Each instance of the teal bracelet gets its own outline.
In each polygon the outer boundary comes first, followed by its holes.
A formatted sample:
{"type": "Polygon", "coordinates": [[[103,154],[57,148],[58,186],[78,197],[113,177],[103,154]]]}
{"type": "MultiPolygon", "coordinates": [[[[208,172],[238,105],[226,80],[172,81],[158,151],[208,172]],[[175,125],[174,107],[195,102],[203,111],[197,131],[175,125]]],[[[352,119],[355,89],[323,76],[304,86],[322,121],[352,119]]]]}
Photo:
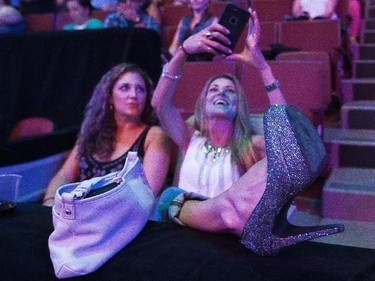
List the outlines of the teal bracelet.
{"type": "Polygon", "coordinates": [[[265,90],[268,92],[270,92],[276,89],[280,88],[280,84],[278,80],[275,80],[273,83],[265,86],[265,90]]]}

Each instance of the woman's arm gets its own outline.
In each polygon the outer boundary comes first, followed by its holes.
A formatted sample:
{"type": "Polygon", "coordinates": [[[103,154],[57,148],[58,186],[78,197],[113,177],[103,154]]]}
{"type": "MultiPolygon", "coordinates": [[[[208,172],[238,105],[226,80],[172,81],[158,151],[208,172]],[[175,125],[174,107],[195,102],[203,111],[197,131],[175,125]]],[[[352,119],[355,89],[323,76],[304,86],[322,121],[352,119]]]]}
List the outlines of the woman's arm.
{"type": "Polygon", "coordinates": [[[77,152],[78,148],[75,146],[63,165],[54,177],[50,180],[43,198],[42,204],[46,206],[53,206],[54,202],[54,199],[56,191],[60,186],[73,182],[77,179],[79,171],[79,165],[77,157],[77,152]]]}
{"type": "Polygon", "coordinates": [[[176,87],[178,76],[182,76],[183,66],[187,57],[187,56],[180,47],[170,62],[164,67],[162,76],[160,78],[152,98],[152,105],[155,109],[162,126],[167,135],[179,146],[182,151],[186,151],[191,135],[191,131],[185,123],[179,111],[172,103],[172,98],[176,87]]]}
{"type": "Polygon", "coordinates": [[[294,0],[292,9],[292,13],[294,17],[297,17],[302,16],[303,12],[301,8],[301,5],[300,0],[294,0]]]}
{"type": "Polygon", "coordinates": [[[143,161],[143,166],[145,171],[146,177],[149,183],[151,189],[155,196],[159,195],[165,183],[165,180],[169,169],[170,157],[170,142],[167,136],[160,127],[155,126],[152,127],[147,135],[145,143],[145,153],[143,161]]]}
{"type": "Polygon", "coordinates": [[[327,0],[326,10],[325,11],[321,16],[325,18],[331,18],[332,14],[336,11],[336,7],[337,7],[338,0],[327,0]]]}
{"type": "Polygon", "coordinates": [[[220,42],[208,39],[205,34],[210,30],[213,34],[214,31],[218,40],[228,43],[228,39],[223,34],[229,32],[226,28],[214,22],[212,25],[198,33],[191,36],[178,49],[175,55],[168,64],[164,67],[162,76],[160,78],[152,98],[152,105],[155,109],[164,130],[179,147],[184,155],[185,155],[191,136],[193,132],[191,127],[186,124],[177,108],[172,103],[172,99],[176,86],[177,81],[182,74],[183,70],[183,66],[186,60],[188,54],[207,53],[217,54],[224,53],[228,54],[232,51],[220,42]]]}
{"type": "Polygon", "coordinates": [[[234,54],[227,57],[227,59],[231,60],[235,60],[239,61],[243,63],[247,63],[257,68],[260,73],[269,99],[270,105],[286,105],[287,103],[279,87],[278,82],[274,76],[271,68],[265,59],[258,45],[259,40],[260,36],[260,26],[258,17],[256,12],[249,9],[251,16],[249,22],[249,26],[248,33],[244,50],[239,54],[234,54]]]}
{"type": "Polygon", "coordinates": [[[171,44],[168,49],[168,52],[173,56],[174,56],[179,46],[179,36],[181,28],[182,22],[183,21],[180,21],[177,28],[175,33],[171,44]]]}

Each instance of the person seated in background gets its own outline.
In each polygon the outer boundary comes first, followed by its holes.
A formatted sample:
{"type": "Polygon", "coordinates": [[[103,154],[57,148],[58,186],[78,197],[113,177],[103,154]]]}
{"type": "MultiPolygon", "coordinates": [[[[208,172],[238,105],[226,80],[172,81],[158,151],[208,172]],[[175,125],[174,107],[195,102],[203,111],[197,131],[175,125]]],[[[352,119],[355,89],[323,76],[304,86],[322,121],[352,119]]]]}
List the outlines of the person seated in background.
{"type": "Polygon", "coordinates": [[[302,241],[343,231],[341,226],[318,227],[306,229],[297,227],[288,233],[274,233],[274,226],[280,226],[280,232],[291,227],[282,215],[284,210],[288,209],[291,200],[313,181],[321,172],[325,162],[325,151],[321,140],[312,124],[295,107],[289,106],[271,69],[258,46],[260,35],[260,24],[255,12],[249,9],[250,15],[249,26],[244,51],[235,55],[229,47],[228,30],[216,22],[185,40],[169,63],[165,65],[152,99],[152,104],[155,108],[163,128],[180,149],[183,156],[178,188],[172,187],[163,191],[155,213],[155,220],[169,220],[203,231],[215,233],[230,233],[242,238],[241,242],[244,246],[261,255],[274,255],[282,248],[302,241]],[[271,106],[264,115],[264,138],[254,135],[249,120],[248,110],[243,90],[239,82],[233,75],[225,74],[214,76],[207,81],[197,101],[193,126],[185,122],[179,110],[172,103],[177,81],[183,74],[183,67],[188,55],[204,52],[219,55],[255,67],[261,76],[271,106]]]}
{"type": "MultiPolygon", "coordinates": [[[[159,26],[161,25],[161,12],[160,10],[161,0],[147,0],[144,5],[142,9],[146,12],[145,13],[152,17],[158,22],[159,26]]],[[[91,4],[95,9],[110,12],[116,12],[116,9],[118,2],[117,0],[91,0],[91,4]]]]}
{"type": "Polygon", "coordinates": [[[189,5],[189,0],[174,0],[173,3],[174,6],[178,6],[189,5]]]}
{"type": "Polygon", "coordinates": [[[95,18],[91,18],[92,8],[90,0],[68,0],[66,4],[69,12],[69,14],[73,21],[73,23],[68,24],[63,27],[63,30],[73,30],[94,29],[99,29],[104,27],[103,22],[95,18]]]}
{"type": "MultiPolygon", "coordinates": [[[[209,0],[189,0],[189,6],[191,10],[191,15],[186,16],[181,19],[179,23],[172,42],[168,50],[172,57],[185,40],[192,35],[197,33],[210,25],[216,17],[209,13],[208,4],[209,6],[209,0]]],[[[192,61],[203,60],[212,60],[212,55],[199,54],[197,55],[188,57],[188,60],[192,61]]]]}
{"type": "Polygon", "coordinates": [[[107,16],[104,22],[106,28],[145,28],[154,30],[160,34],[160,26],[157,20],[145,12],[145,7],[146,3],[150,3],[145,0],[122,0],[117,4],[116,13],[111,14],[107,16]]]}
{"type": "Polygon", "coordinates": [[[294,0],[292,10],[292,12],[294,19],[305,19],[309,20],[322,19],[337,19],[338,17],[335,11],[337,6],[338,0],[294,0]]]}
{"type": "Polygon", "coordinates": [[[68,12],[67,5],[67,0],[54,0],[55,11],[56,13],[63,12],[68,12]]]}
{"type": "Polygon", "coordinates": [[[170,144],[168,138],[159,126],[157,118],[151,105],[151,96],[153,92],[153,83],[147,74],[136,65],[124,63],[112,68],[105,74],[97,85],[86,109],[85,115],[76,144],[62,167],[49,183],[43,198],[43,205],[50,206],[54,205],[54,198],[57,188],[65,184],[104,175],[122,169],[129,151],[136,151],[142,162],[147,180],[154,195],[158,196],[164,184],[169,167],[170,155],[170,144]]]}
{"type": "Polygon", "coordinates": [[[91,0],[91,5],[92,5],[94,9],[101,10],[105,11],[112,12],[116,11],[116,7],[118,2],[117,0],[91,0]]]}
{"type": "Polygon", "coordinates": [[[11,6],[7,0],[0,0],[0,33],[11,33],[24,32],[26,29],[26,24],[24,18],[20,12],[15,8],[11,6]]]}

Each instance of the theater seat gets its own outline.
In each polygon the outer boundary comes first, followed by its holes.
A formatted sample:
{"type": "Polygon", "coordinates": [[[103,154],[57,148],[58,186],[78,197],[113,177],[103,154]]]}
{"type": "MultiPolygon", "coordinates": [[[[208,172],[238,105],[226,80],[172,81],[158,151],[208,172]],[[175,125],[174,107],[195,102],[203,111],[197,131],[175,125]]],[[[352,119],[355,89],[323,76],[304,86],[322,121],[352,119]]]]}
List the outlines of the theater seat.
{"type": "Polygon", "coordinates": [[[53,31],[54,29],[54,23],[55,17],[54,13],[42,13],[38,14],[27,14],[25,17],[26,25],[26,29],[28,32],[43,31],[53,31]]]}
{"type": "Polygon", "coordinates": [[[331,102],[332,86],[332,75],[330,59],[329,54],[325,52],[301,51],[296,52],[287,52],[281,53],[276,56],[276,60],[290,60],[294,61],[297,60],[307,61],[316,60],[322,62],[323,72],[323,102],[326,106],[331,102]]]}
{"type": "Polygon", "coordinates": [[[14,140],[27,137],[31,137],[35,136],[49,133],[53,132],[54,128],[54,125],[52,121],[46,118],[40,117],[28,117],[30,118],[23,119],[17,123],[10,133],[8,140],[14,140]]]}

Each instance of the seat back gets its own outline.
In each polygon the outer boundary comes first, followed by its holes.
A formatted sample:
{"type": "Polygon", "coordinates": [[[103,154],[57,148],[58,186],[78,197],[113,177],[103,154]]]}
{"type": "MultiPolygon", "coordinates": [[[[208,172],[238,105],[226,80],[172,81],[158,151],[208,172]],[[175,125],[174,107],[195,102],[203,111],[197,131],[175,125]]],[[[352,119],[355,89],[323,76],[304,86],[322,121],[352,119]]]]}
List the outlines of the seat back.
{"type": "Polygon", "coordinates": [[[63,30],[63,27],[68,24],[73,22],[73,21],[68,12],[58,12],[56,15],[56,30],[63,30]]]}
{"type": "Polygon", "coordinates": [[[211,76],[224,73],[230,73],[236,76],[236,63],[228,61],[213,61],[208,62],[191,62],[185,63],[183,76],[181,78],[177,83],[175,93],[173,97],[173,104],[183,112],[193,114],[196,102],[202,90],[205,83],[211,76]]]}
{"type": "Polygon", "coordinates": [[[11,131],[11,132],[8,139],[10,140],[14,140],[27,137],[31,137],[49,133],[53,132],[54,128],[54,125],[52,121],[46,118],[40,117],[29,117],[24,119],[23,119],[18,122],[11,131]]]}
{"type": "Polygon", "coordinates": [[[289,47],[300,49],[302,51],[318,51],[325,52],[329,54],[332,62],[337,63],[337,59],[339,54],[337,50],[341,45],[340,22],[337,20],[317,20],[315,21],[299,21],[281,22],[280,25],[278,42],[289,47]]]}
{"type": "Polygon", "coordinates": [[[305,61],[312,61],[316,60],[322,62],[323,72],[323,102],[326,106],[331,102],[332,86],[332,75],[330,59],[329,55],[325,52],[317,52],[301,51],[299,52],[287,52],[281,53],[276,56],[276,60],[281,61],[289,60],[296,61],[302,60],[305,61]]]}
{"type": "Polygon", "coordinates": [[[53,31],[54,29],[55,16],[53,12],[49,13],[41,13],[29,14],[25,15],[26,29],[27,32],[46,31],[53,31]]]}
{"type": "Polygon", "coordinates": [[[252,9],[256,11],[258,15],[260,21],[283,21],[285,16],[286,15],[290,15],[292,14],[292,10],[293,0],[252,0],[251,5],[252,9]]]}
{"type": "MultiPolygon", "coordinates": [[[[323,72],[321,62],[317,61],[269,61],[269,64],[275,76],[279,81],[281,86],[281,90],[289,103],[299,108],[316,127],[321,126],[322,122],[320,112],[324,108],[323,99],[323,72]]],[[[242,64],[242,70],[240,80],[247,98],[249,107],[250,113],[263,113],[269,105],[269,101],[264,88],[264,84],[258,71],[253,67],[247,64],[242,64]]]]}

